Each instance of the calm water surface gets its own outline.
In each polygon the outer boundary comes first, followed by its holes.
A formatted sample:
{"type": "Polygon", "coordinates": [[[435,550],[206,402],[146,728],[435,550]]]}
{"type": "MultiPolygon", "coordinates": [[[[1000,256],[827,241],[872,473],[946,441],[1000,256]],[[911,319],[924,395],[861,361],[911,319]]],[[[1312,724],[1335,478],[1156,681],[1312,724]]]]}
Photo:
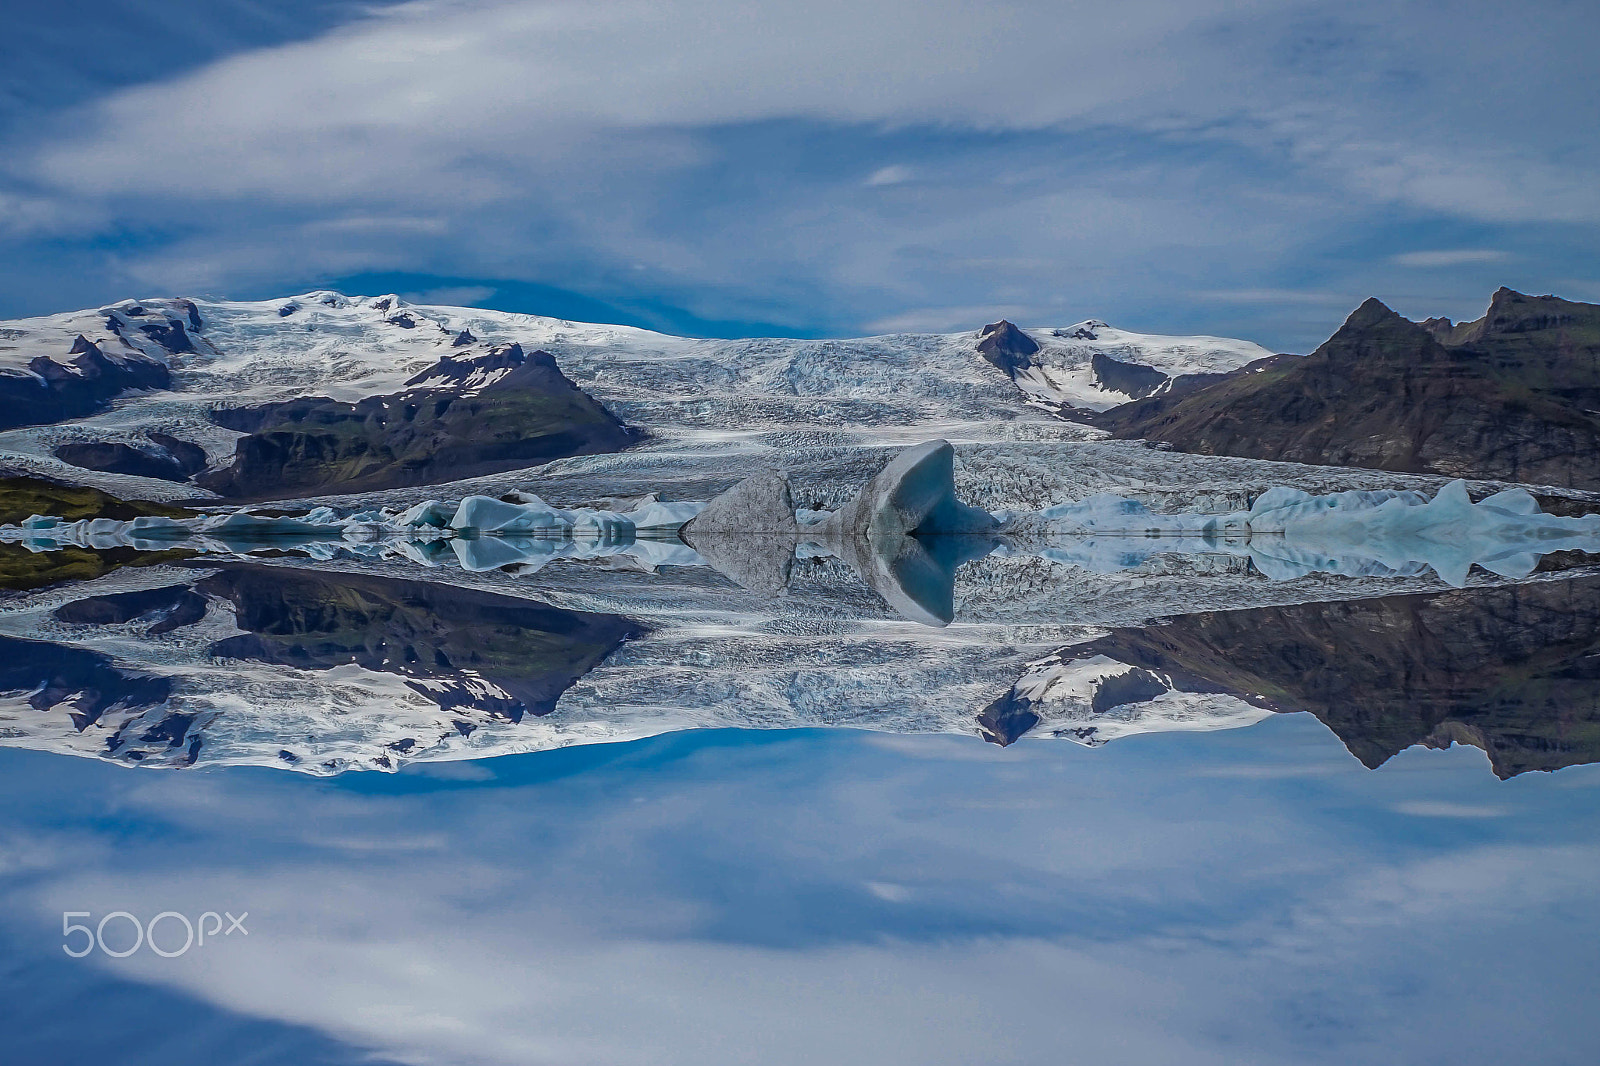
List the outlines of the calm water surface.
{"type": "Polygon", "coordinates": [[[699,729],[488,758],[414,760],[383,733],[393,772],[294,773],[324,739],[284,726],[282,766],[209,764],[208,755],[247,742],[215,722],[158,712],[163,662],[180,694],[203,659],[221,670],[293,669],[314,678],[391,678],[465,738],[547,727],[606,670],[650,670],[648,625],[536,605],[498,614],[491,600],[365,580],[222,569],[124,599],[85,597],[54,605],[29,637],[9,636],[1,680],[16,722],[50,722],[0,748],[0,979],[9,1063],[1500,1063],[1591,1063],[1600,1053],[1590,1013],[1600,961],[1600,766],[1593,765],[1600,665],[1591,586],[1575,582],[1206,614],[1086,634],[1075,655],[1122,664],[1068,722],[1018,688],[959,708],[970,735],[852,729],[699,729]],[[1177,699],[1232,700],[1257,712],[1232,728],[1128,725],[1177,699]],[[238,917],[243,927],[185,949],[183,919],[167,917],[136,951],[133,927],[164,913],[238,917]],[[117,911],[85,958],[62,920],[93,925],[117,911]]]}

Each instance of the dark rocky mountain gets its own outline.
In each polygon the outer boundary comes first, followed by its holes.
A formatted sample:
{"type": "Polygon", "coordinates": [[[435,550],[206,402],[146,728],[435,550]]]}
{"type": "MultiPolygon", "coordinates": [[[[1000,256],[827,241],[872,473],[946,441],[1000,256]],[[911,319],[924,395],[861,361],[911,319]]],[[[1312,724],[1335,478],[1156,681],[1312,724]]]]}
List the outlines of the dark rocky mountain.
{"type": "Polygon", "coordinates": [[[256,499],[329,492],[349,492],[438,483],[513,469],[567,456],[617,451],[641,439],[565,377],[549,352],[526,353],[515,342],[476,356],[450,355],[408,381],[406,391],[345,402],[313,396],[269,405],[213,412],[217,423],[249,434],[239,440],[232,466],[196,477],[196,482],[225,496],[256,499]]]}
{"type": "Polygon", "coordinates": [[[218,641],[209,648],[213,656],[319,670],[351,665],[409,678],[408,685],[446,710],[470,710],[513,721],[550,713],[563,692],[625,641],[643,634],[643,627],[621,616],[574,612],[527,600],[429,582],[238,565],[186,584],[85,598],[63,605],[54,612],[58,620],[83,625],[148,623],[147,634],[175,631],[203,620],[212,601],[227,601],[243,634],[218,641]]]}
{"type": "Polygon", "coordinates": [[[56,447],[52,453],[58,459],[80,468],[148,477],[177,482],[185,482],[205,468],[208,459],[204,449],[193,443],[160,433],[147,433],[140,445],[110,441],[70,442],[56,447]]]}
{"type": "Polygon", "coordinates": [[[1553,296],[1532,297],[1501,288],[1483,319],[1458,325],[1442,319],[1411,323],[1375,299],[1363,303],[1331,338],[1309,356],[1266,359],[1178,397],[1157,396],[1118,408],[1095,419],[1117,437],[1153,439],[1190,452],[1528,482],[1589,490],[1600,489],[1600,306],[1566,301],[1553,296]]]}
{"type": "Polygon", "coordinates": [[[122,392],[134,389],[164,389],[170,387],[170,373],[165,364],[138,353],[112,358],[97,344],[80,334],[62,360],[41,355],[27,362],[27,372],[0,366],[0,429],[52,423],[93,414],[122,392]]]}
{"type": "Polygon", "coordinates": [[[1030,365],[1029,358],[1040,350],[1038,343],[1009,321],[1003,320],[987,325],[981,330],[977,350],[983,357],[1008,375],[1014,377],[1017,371],[1030,365]]]}
{"type": "Polygon", "coordinates": [[[153,707],[165,702],[171,696],[172,684],[170,678],[143,675],[116,667],[108,656],[90,650],[47,642],[0,637],[0,696],[23,697],[34,710],[46,711],[67,703],[73,726],[81,733],[109,710],[153,707]]]}
{"type": "MultiPolygon", "coordinates": [[[[1467,743],[1485,750],[1498,777],[1600,761],[1600,576],[1509,587],[1188,615],[1162,625],[1117,630],[1105,638],[1067,650],[1074,659],[1102,655],[1141,668],[1129,677],[1160,676],[1162,684],[1182,691],[1231,693],[1280,711],[1308,711],[1330,727],[1363,764],[1375,768],[1406,747],[1467,743]]],[[[979,725],[997,741],[1012,741],[1038,719],[1015,699],[986,708],[979,725]]]]}
{"type": "Polygon", "coordinates": [[[171,388],[170,363],[177,357],[197,353],[196,335],[203,325],[197,305],[191,300],[174,299],[120,305],[65,316],[79,332],[62,332],[59,326],[34,334],[25,329],[0,328],[0,351],[22,352],[17,361],[0,367],[0,429],[47,424],[88,416],[104,408],[113,398],[132,390],[171,388]],[[22,363],[28,350],[43,352],[22,363]],[[62,349],[50,350],[58,342],[62,349]]]}

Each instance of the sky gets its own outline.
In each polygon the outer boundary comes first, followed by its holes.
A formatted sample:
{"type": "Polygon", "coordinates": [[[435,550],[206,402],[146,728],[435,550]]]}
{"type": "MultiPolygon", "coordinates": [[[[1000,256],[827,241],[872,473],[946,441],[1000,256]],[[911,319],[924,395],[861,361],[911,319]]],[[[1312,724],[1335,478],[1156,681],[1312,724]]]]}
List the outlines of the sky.
{"type": "Polygon", "coordinates": [[[348,0],[17,0],[0,41],[0,316],[14,318],[161,294],[262,299],[321,287],[620,322],[697,335],[846,336],[905,330],[962,331],[1002,317],[1042,327],[1097,317],[1129,330],[1242,336],[1278,350],[1309,351],[1368,295],[1414,317],[1477,318],[1497,286],[1600,302],[1600,66],[1592,61],[1600,10],[1591,0],[1535,0],[1512,7],[1483,0],[1128,0],[1114,5],[1063,0],[816,0],[802,5],[716,0],[431,0],[394,4],[348,0]]]}
{"type": "MultiPolygon", "coordinates": [[[[218,1063],[602,1064],[1025,1063],[1070,1061],[1148,1066],[1593,1062],[1600,1045],[1590,1020],[1599,944],[1594,896],[1599,765],[1497,780],[1478,749],[1409,750],[1369,772],[1312,717],[1296,713],[1230,732],[1137,735],[1094,750],[1047,738],[999,749],[970,737],[885,735],[853,730],[699,731],[616,744],[315,780],[283,769],[158,772],[22,749],[0,749],[0,1016],[18,1010],[7,1030],[8,1064],[117,1061],[182,1066],[218,1063]],[[62,912],[89,912],[91,924],[117,909],[147,921],[161,912],[246,914],[245,930],[177,956],[64,957],[62,912]]],[[[131,947],[132,929],[120,918],[102,933],[111,951],[131,947]]],[[[183,932],[168,918],[157,943],[177,953],[183,932]]]]}

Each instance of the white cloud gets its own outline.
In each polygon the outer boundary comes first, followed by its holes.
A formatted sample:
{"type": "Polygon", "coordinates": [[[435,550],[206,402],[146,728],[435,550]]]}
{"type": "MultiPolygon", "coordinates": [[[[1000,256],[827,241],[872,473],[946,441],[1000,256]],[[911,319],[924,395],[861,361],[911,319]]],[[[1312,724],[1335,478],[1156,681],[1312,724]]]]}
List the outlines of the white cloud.
{"type": "Polygon", "coordinates": [[[1351,297],[1345,293],[1269,288],[1233,290],[1208,290],[1195,293],[1200,299],[1222,303],[1344,306],[1353,306],[1351,297]]]}
{"type": "Polygon", "coordinates": [[[911,180],[914,174],[913,169],[902,165],[890,165],[876,170],[868,176],[866,182],[867,186],[883,186],[901,184],[911,180]]]}
{"type": "MultiPolygon", "coordinates": [[[[430,0],[382,10],[314,39],[240,54],[165,82],[125,90],[50,123],[44,140],[6,145],[1,165],[36,196],[27,233],[80,232],[140,231],[154,219],[163,238],[117,251],[111,267],[140,288],[257,289],[374,270],[535,281],[614,299],[642,293],[707,318],[753,318],[818,330],[914,316],[916,307],[991,305],[1128,319],[1127,307],[1160,310],[1162,329],[1218,329],[1265,305],[1318,307],[1310,297],[1237,299],[1284,290],[1274,274],[1297,262],[1306,292],[1377,292],[1379,277],[1330,278],[1319,252],[1365,228],[1381,240],[1396,216],[1589,226],[1600,224],[1597,138],[1571,121],[1600,78],[1582,46],[1585,12],[1563,7],[1565,33],[1552,39],[1535,11],[1508,25],[1485,0],[1443,7],[1315,0],[1132,0],[1127,4],[889,0],[782,5],[740,0],[430,0]]],[[[1298,341],[1316,341],[1331,323],[1307,312],[1298,341]]],[[[1384,242],[1371,258],[1383,266],[1409,264],[1384,242]]]]}
{"type": "Polygon", "coordinates": [[[1468,264],[1498,262],[1507,259],[1506,253],[1490,249],[1454,249],[1448,250],[1417,251],[1398,254],[1391,258],[1396,264],[1407,267],[1426,268],[1447,267],[1468,264]]]}
{"type": "Polygon", "coordinates": [[[1394,810],[1399,813],[1416,817],[1477,819],[1503,817],[1509,813],[1506,808],[1497,805],[1477,804],[1469,804],[1440,800],[1414,800],[1395,805],[1394,810]]]}
{"type": "Polygon", "coordinates": [[[484,304],[495,296],[498,290],[489,286],[448,286],[401,294],[409,302],[432,305],[469,307],[484,304]]]}
{"type": "Polygon", "coordinates": [[[1413,772],[1374,774],[1353,763],[1318,723],[1299,715],[1249,737],[1181,753],[1137,746],[1090,751],[1042,742],[1003,752],[952,737],[796,736],[750,746],[654,742],[576,772],[516,782],[542,756],[504,760],[489,787],[360,792],[291,775],[135,775],[110,766],[37,767],[19,818],[72,841],[39,852],[28,877],[1,882],[5,924],[34,946],[64,911],[249,909],[251,934],[169,961],[142,954],[115,964],[115,977],[177,990],[236,1013],[309,1028],[406,1063],[1047,1062],[1069,1055],[1086,1062],[1271,1064],[1501,1057],[1519,1044],[1582,1035],[1584,981],[1595,955],[1586,912],[1600,856],[1580,835],[1590,823],[1551,776],[1525,782],[1506,831],[1514,846],[1381,832],[1393,804],[1427,804],[1441,790],[1476,804],[1506,788],[1478,761],[1419,751],[1413,772]],[[1302,757],[1338,765],[1318,780],[1204,779],[1185,769],[1250,769],[1273,757],[1298,766],[1302,757]],[[91,814],[116,810],[109,828],[91,814]]]}

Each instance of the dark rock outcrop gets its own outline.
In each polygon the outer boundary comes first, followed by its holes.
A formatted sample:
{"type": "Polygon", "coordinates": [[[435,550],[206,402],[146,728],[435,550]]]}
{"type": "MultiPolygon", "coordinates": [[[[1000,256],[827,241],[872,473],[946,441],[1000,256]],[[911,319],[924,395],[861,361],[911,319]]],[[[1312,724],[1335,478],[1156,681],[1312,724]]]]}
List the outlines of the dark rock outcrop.
{"type": "Polygon", "coordinates": [[[213,645],[212,654],[315,670],[352,664],[413,679],[412,688],[447,710],[468,706],[511,721],[550,713],[563,692],[625,641],[643,634],[643,627],[621,616],[573,612],[530,601],[447,585],[344,574],[322,574],[284,568],[236,567],[208,576],[193,585],[198,594],[230,601],[243,634],[213,645]],[[491,684],[501,694],[485,693],[482,681],[491,684]]]}
{"type": "Polygon", "coordinates": [[[1038,352],[1040,347],[1033,339],[1006,319],[986,326],[980,331],[977,350],[986,359],[1009,376],[1013,376],[1017,370],[1030,366],[1029,357],[1038,352]]]}
{"type": "Polygon", "coordinates": [[[57,608],[54,614],[57,619],[73,624],[90,625],[124,624],[137,620],[150,622],[149,635],[157,635],[190,625],[203,619],[207,611],[207,599],[181,583],[171,586],[91,597],[74,601],[57,608]]]}
{"type": "Polygon", "coordinates": [[[212,416],[217,423],[249,434],[238,442],[233,465],[196,478],[197,482],[227,497],[262,499],[301,494],[361,491],[436,483],[514,469],[572,455],[617,451],[641,439],[565,377],[547,352],[524,353],[520,345],[510,343],[476,356],[448,356],[408,382],[408,390],[349,403],[314,396],[261,407],[216,411],[212,416]]]}
{"type": "Polygon", "coordinates": [[[147,447],[139,447],[123,442],[69,442],[54,449],[52,454],[63,461],[84,469],[133,475],[183,483],[206,466],[206,452],[197,445],[163,434],[149,434],[147,447]]]}
{"type": "Polygon", "coordinates": [[[177,438],[169,434],[154,432],[146,433],[147,439],[170,456],[186,477],[197,473],[205,468],[208,462],[208,457],[204,448],[197,444],[177,438]]]}
{"type": "Polygon", "coordinates": [[[1375,299],[1366,302],[1311,356],[1263,361],[1175,401],[1118,410],[1103,420],[1116,437],[1160,440],[1184,451],[1557,485],[1577,489],[1600,489],[1600,307],[1500,289],[1483,319],[1457,326],[1438,318],[1419,325],[1403,318],[1375,299]]]}
{"type": "Polygon", "coordinates": [[[1150,395],[1169,380],[1168,375],[1152,367],[1122,362],[1100,353],[1094,353],[1091,362],[1096,383],[1103,388],[1138,398],[1150,395]]]}
{"type": "Polygon", "coordinates": [[[90,415],[106,406],[112,398],[133,389],[169,389],[171,376],[166,365],[138,354],[109,357],[98,344],[79,334],[63,363],[42,355],[28,362],[28,373],[0,368],[0,429],[47,424],[90,415]]]}
{"type": "Polygon", "coordinates": [[[1003,747],[1008,746],[1018,740],[1041,721],[1040,715],[1031,709],[1027,700],[1019,698],[1014,689],[1007,692],[979,713],[976,720],[980,733],[985,740],[1003,747]]]}
{"type": "MultiPolygon", "coordinates": [[[[1142,668],[1181,691],[1230,693],[1279,711],[1308,711],[1330,727],[1363,764],[1374,768],[1408,746],[1467,743],[1484,749],[1498,777],[1600,761],[1600,577],[1581,577],[1508,587],[1189,615],[1162,625],[1125,629],[1065,652],[1075,659],[1101,655],[1142,668]]],[[[1004,708],[990,707],[982,713],[994,719],[1004,708]]]]}

